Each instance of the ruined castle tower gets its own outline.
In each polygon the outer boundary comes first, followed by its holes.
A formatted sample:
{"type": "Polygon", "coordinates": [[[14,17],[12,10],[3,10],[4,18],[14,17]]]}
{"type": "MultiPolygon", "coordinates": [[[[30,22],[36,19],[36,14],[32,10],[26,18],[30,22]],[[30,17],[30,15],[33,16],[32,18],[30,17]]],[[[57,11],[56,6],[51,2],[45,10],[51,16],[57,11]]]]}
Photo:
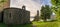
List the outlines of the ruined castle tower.
{"type": "Polygon", "coordinates": [[[3,22],[6,24],[23,24],[30,23],[30,11],[25,10],[25,6],[22,6],[22,10],[21,8],[15,8],[11,7],[9,8],[5,8],[3,11],[4,15],[3,16],[3,22]]]}
{"type": "Polygon", "coordinates": [[[34,21],[39,21],[39,10],[37,10],[37,15],[33,18],[35,18],[34,21]]]}
{"type": "Polygon", "coordinates": [[[0,3],[0,21],[2,21],[6,24],[21,24],[30,23],[30,11],[27,11],[25,6],[23,4],[22,8],[18,8],[10,7],[10,0],[4,0],[6,1],[2,0],[5,2],[0,3]]]}
{"type": "Polygon", "coordinates": [[[37,10],[37,16],[39,16],[39,10],[37,10]]]}

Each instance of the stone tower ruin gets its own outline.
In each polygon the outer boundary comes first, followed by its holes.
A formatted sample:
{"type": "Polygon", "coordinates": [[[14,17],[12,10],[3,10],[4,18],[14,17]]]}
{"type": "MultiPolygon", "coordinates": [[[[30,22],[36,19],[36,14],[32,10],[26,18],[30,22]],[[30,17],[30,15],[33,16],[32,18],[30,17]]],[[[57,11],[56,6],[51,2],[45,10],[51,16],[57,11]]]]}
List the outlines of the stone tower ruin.
{"type": "Polygon", "coordinates": [[[3,10],[3,21],[5,24],[25,24],[25,23],[30,23],[30,12],[26,10],[25,10],[25,7],[23,7],[22,9],[21,8],[6,8],[3,10]],[[24,9],[23,9],[24,8],[24,9]]]}

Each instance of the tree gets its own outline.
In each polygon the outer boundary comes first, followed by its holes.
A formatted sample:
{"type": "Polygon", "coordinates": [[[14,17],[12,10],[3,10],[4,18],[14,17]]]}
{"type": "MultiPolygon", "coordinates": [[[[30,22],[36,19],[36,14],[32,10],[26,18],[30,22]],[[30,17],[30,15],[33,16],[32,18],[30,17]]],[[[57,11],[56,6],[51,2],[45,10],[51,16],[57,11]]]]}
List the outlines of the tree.
{"type": "Polygon", "coordinates": [[[6,1],[7,0],[0,0],[0,3],[2,3],[6,1]]]}
{"type": "Polygon", "coordinates": [[[60,0],[51,0],[52,6],[52,11],[56,14],[56,18],[60,19],[60,0]]]}
{"type": "Polygon", "coordinates": [[[50,5],[45,5],[45,8],[43,5],[41,8],[41,18],[45,21],[47,20],[45,19],[50,19],[51,14],[52,12],[49,6],[50,5]]]}

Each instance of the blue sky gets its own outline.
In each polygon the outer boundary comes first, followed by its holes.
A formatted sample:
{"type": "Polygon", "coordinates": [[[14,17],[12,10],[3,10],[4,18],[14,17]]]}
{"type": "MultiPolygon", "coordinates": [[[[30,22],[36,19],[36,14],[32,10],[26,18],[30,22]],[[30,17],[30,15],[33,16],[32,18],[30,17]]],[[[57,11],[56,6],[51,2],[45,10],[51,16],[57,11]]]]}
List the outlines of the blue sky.
{"type": "Polygon", "coordinates": [[[31,16],[35,16],[37,14],[37,10],[41,11],[39,10],[41,10],[41,5],[46,5],[44,4],[51,5],[50,0],[10,0],[10,7],[14,7],[21,8],[24,4],[26,6],[26,10],[30,11],[31,13],[30,14],[31,16]]]}
{"type": "Polygon", "coordinates": [[[45,5],[50,5],[51,7],[51,0],[31,0],[34,1],[40,4],[45,5]]]}

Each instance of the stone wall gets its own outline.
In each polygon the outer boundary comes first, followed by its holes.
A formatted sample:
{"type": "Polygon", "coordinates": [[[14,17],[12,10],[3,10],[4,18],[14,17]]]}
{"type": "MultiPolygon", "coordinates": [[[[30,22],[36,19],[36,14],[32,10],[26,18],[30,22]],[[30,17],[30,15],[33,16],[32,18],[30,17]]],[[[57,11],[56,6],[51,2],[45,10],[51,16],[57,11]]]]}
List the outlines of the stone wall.
{"type": "Polygon", "coordinates": [[[23,24],[31,22],[30,21],[30,12],[22,9],[16,8],[7,8],[3,10],[4,12],[3,18],[3,22],[6,24],[23,24]]]}

